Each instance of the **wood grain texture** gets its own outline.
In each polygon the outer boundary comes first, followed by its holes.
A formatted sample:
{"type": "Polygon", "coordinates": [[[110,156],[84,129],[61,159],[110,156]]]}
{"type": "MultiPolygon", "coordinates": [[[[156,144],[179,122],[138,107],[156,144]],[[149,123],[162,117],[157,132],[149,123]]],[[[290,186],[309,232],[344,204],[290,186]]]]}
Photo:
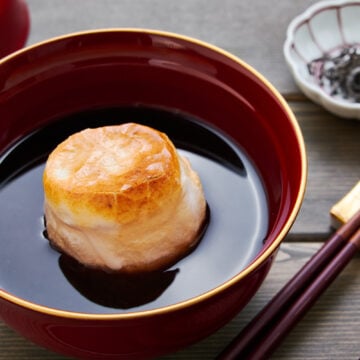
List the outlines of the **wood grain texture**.
{"type": "MultiPolygon", "coordinates": [[[[324,360],[334,359],[357,360],[360,355],[360,344],[358,336],[360,329],[360,262],[360,256],[356,256],[340,276],[318,301],[306,316],[291,333],[271,359],[278,360],[286,359],[305,360],[309,359],[324,360]]],[[[209,360],[214,358],[231,340],[255,315],[286,282],[309,258],[319,247],[322,243],[302,243],[290,242],[282,245],[275,262],[267,278],[256,295],[241,313],[222,329],[208,338],[182,351],[160,358],[164,360],[181,360],[190,359],[209,360]]],[[[66,358],[36,346],[21,337],[8,328],[4,324],[0,324],[0,360],[14,359],[19,360],[65,360],[66,358]]]]}
{"type": "Polygon", "coordinates": [[[289,240],[307,240],[312,241],[326,238],[330,232],[329,223],[329,211],[332,205],[340,200],[357,182],[360,178],[360,121],[341,119],[329,113],[319,106],[301,96],[285,95],[300,125],[304,138],[308,160],[308,182],[304,201],[298,217],[290,233],[289,240]]]}
{"type": "Polygon", "coordinates": [[[282,92],[291,92],[297,90],[282,54],[282,49],[285,38],[286,29],[291,19],[303,11],[318,0],[253,0],[249,1],[227,0],[220,1],[214,0],[100,0],[86,0],[86,7],[83,1],[63,0],[27,0],[30,7],[31,17],[31,31],[28,43],[32,44],[52,37],[74,32],[98,28],[125,27],[134,27],[156,29],[179,33],[200,39],[220,47],[235,54],[263,74],[282,92]]]}

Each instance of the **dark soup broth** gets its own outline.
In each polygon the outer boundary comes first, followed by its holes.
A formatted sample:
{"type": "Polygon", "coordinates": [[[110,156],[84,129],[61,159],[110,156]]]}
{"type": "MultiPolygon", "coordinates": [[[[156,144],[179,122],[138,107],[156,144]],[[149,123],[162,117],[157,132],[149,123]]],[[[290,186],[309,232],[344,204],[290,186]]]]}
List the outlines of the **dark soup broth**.
{"type": "Polygon", "coordinates": [[[70,311],[93,313],[111,313],[153,309],[177,303],[199,295],[218,286],[237,274],[252,261],[262,248],[268,225],[268,210],[265,191],[255,167],[244,151],[220,131],[189,115],[169,110],[139,107],[99,109],[68,116],[28,135],[3,154],[0,161],[0,286],[3,290],[28,301],[54,308],[70,311]],[[47,240],[43,216],[43,197],[42,176],[47,156],[57,144],[73,133],[88,127],[96,127],[123,123],[136,122],[150,126],[166,133],[174,143],[181,154],[189,159],[193,168],[200,175],[209,209],[208,222],[199,244],[192,252],[166,271],[136,276],[114,275],[88,269],[52,248],[47,240]]]}

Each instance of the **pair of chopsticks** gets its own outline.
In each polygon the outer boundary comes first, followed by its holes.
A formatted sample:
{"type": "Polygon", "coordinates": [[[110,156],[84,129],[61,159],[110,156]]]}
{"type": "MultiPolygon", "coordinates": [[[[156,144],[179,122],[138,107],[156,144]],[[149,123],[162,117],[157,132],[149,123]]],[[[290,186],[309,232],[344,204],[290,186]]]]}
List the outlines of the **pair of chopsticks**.
{"type": "Polygon", "coordinates": [[[342,199],[332,207],[330,212],[334,225],[343,224],[298,272],[275,296],[264,308],[219,355],[217,360],[253,360],[268,359],[290,331],[302,318],[320,296],[324,292],[353,257],[360,248],[360,180],[355,187],[342,199]]]}

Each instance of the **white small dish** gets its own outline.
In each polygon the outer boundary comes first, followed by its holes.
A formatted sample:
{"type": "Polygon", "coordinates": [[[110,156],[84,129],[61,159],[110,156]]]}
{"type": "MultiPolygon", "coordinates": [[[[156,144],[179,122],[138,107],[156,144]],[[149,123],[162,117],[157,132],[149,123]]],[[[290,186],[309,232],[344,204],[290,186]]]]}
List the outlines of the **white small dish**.
{"type": "Polygon", "coordinates": [[[360,119],[360,1],[326,0],[315,4],[291,21],[288,27],[284,47],[284,56],[296,83],[305,95],[331,112],[341,117],[360,119]]]}

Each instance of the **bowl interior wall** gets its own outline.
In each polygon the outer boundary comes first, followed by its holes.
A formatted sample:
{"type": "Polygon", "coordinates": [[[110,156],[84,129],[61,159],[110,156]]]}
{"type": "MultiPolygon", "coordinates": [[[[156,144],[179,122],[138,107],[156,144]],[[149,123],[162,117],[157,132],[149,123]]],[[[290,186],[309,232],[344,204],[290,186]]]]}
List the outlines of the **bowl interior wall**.
{"type": "Polygon", "coordinates": [[[288,115],[279,100],[267,86],[245,66],[230,57],[196,42],[190,42],[185,39],[157,34],[116,31],[84,34],[52,41],[21,52],[0,64],[0,101],[2,105],[0,111],[0,153],[18,139],[31,131],[63,116],[85,110],[118,106],[141,105],[171,109],[187,113],[215,126],[232,137],[248,154],[256,165],[264,182],[268,198],[270,213],[269,244],[279,232],[297,198],[301,179],[301,156],[294,128],[288,120],[288,115]]]}

